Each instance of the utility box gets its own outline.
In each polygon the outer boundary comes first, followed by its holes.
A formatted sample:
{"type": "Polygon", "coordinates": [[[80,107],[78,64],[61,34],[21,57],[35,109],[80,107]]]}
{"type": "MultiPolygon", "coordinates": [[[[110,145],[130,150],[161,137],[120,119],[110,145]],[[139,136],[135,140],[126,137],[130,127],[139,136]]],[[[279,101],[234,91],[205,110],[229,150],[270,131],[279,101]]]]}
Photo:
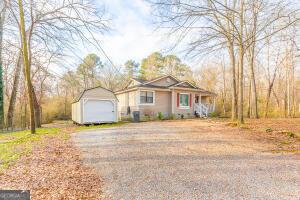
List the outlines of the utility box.
{"type": "Polygon", "coordinates": [[[138,111],[133,111],[133,122],[137,122],[135,123],[140,122],[140,112],[138,111]]]}

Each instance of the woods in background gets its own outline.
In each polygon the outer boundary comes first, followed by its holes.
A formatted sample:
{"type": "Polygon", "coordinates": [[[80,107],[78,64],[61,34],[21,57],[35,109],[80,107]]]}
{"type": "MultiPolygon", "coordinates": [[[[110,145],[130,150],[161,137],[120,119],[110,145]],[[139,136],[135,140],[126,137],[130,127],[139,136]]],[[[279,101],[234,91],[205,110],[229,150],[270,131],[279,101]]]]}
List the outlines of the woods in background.
{"type": "Polygon", "coordinates": [[[100,10],[88,1],[76,0],[63,1],[57,0],[22,1],[10,0],[5,0],[1,2],[1,17],[0,36],[3,32],[3,40],[0,44],[2,52],[3,80],[5,86],[4,93],[5,102],[10,102],[5,104],[5,112],[7,115],[5,124],[10,127],[25,127],[29,124],[28,119],[28,105],[33,105],[34,119],[31,119],[32,126],[41,127],[42,103],[44,98],[52,92],[47,87],[47,82],[51,82],[56,79],[51,72],[49,66],[63,61],[63,58],[67,56],[65,52],[71,52],[78,41],[88,44],[95,44],[95,39],[92,34],[105,32],[108,28],[104,10],[100,10]],[[29,71],[25,70],[26,63],[24,58],[26,56],[24,51],[28,51],[28,61],[29,71]],[[25,85],[24,77],[24,73],[30,78],[25,85]],[[32,91],[32,101],[28,96],[32,91]],[[20,23],[24,16],[24,24],[20,23]],[[21,40],[23,35],[26,40],[21,40]],[[27,48],[23,45],[27,42],[27,48]],[[24,35],[22,31],[22,26],[24,29],[24,35]],[[27,88],[28,84],[33,85],[27,88]],[[18,111],[18,115],[14,114],[18,111]]]}
{"type": "MultiPolygon", "coordinates": [[[[229,65],[231,72],[231,113],[232,120],[236,120],[240,123],[244,123],[245,103],[248,102],[248,115],[253,118],[259,118],[259,108],[258,89],[257,82],[260,81],[264,82],[265,79],[257,79],[257,73],[261,64],[265,69],[265,64],[272,65],[276,65],[276,60],[270,60],[267,64],[263,58],[268,43],[274,47],[285,43],[284,48],[286,48],[284,63],[277,63],[277,65],[283,65],[286,70],[285,79],[286,84],[285,111],[291,116],[291,110],[295,110],[295,105],[291,100],[292,93],[295,93],[294,78],[295,74],[295,56],[298,49],[296,45],[296,38],[292,38],[296,31],[295,26],[299,26],[299,9],[294,1],[286,0],[281,1],[259,0],[205,0],[201,1],[193,0],[185,0],[181,1],[173,0],[150,0],[153,6],[154,12],[160,27],[169,29],[169,34],[176,38],[175,46],[183,43],[186,47],[186,54],[195,57],[200,57],[206,55],[216,55],[223,53],[227,57],[225,60],[229,65]],[[248,94],[245,90],[246,80],[248,84],[248,94]]],[[[268,114],[269,104],[268,99],[265,108],[268,114]]],[[[270,84],[272,89],[272,80],[270,84]]]]}
{"type": "MultiPolygon", "coordinates": [[[[186,53],[186,58],[199,61],[197,65],[192,67],[182,62],[178,56],[166,53],[154,52],[140,61],[129,60],[122,66],[116,66],[110,62],[101,54],[92,53],[85,56],[77,56],[75,63],[70,64],[66,61],[75,58],[72,54],[77,46],[82,44],[102,50],[95,35],[107,33],[109,29],[109,23],[104,9],[97,7],[89,1],[75,0],[62,1],[56,0],[23,1],[25,41],[28,45],[28,61],[31,84],[29,88],[25,81],[25,65],[23,43],[21,35],[19,8],[20,2],[16,0],[5,0],[0,3],[0,69],[3,73],[3,82],[0,86],[0,94],[3,87],[4,112],[0,112],[0,120],[4,120],[5,127],[12,128],[27,128],[30,123],[29,105],[31,105],[28,91],[32,91],[32,102],[34,114],[34,125],[40,127],[42,123],[47,123],[57,119],[70,119],[71,105],[72,100],[85,89],[97,86],[101,86],[114,91],[125,87],[131,77],[150,79],[166,74],[172,75],[182,80],[187,80],[205,89],[210,90],[218,94],[216,115],[231,118],[243,123],[245,117],[253,118],[266,117],[292,117],[299,116],[300,92],[300,74],[298,64],[299,48],[298,50],[299,8],[292,0],[275,1],[265,0],[156,0],[150,0],[153,10],[153,19],[159,23],[159,27],[168,30],[168,39],[173,42],[172,48],[177,48],[186,53]],[[60,68],[59,74],[53,70],[53,65],[60,68]],[[72,68],[64,67],[72,64],[72,68]]],[[[0,111],[3,104],[0,96],[0,111]]]]}

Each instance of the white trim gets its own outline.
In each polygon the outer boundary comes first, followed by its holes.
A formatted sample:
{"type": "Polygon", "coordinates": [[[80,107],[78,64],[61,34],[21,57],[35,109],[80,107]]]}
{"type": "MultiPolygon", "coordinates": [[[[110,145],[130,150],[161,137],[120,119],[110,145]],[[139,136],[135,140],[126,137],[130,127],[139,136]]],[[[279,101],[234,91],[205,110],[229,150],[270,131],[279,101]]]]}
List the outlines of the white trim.
{"type": "Polygon", "coordinates": [[[140,89],[138,87],[134,87],[136,88],[126,89],[119,91],[115,92],[116,95],[129,92],[134,91],[140,89]]]}
{"type": "Polygon", "coordinates": [[[155,105],[155,91],[153,90],[138,90],[137,97],[138,95],[138,105],[148,106],[152,106],[155,105]],[[153,102],[151,103],[141,103],[140,100],[140,92],[152,92],[153,94],[153,102]]]}
{"type": "MultiPolygon", "coordinates": [[[[198,88],[189,82],[187,81],[182,81],[172,86],[173,87],[175,87],[179,85],[185,83],[187,83],[195,89],[199,89],[198,88]]],[[[179,86],[179,87],[180,87],[181,86],[179,86]]]]}
{"type": "Polygon", "coordinates": [[[133,91],[138,90],[149,90],[153,91],[151,90],[160,91],[171,91],[171,89],[167,89],[166,87],[166,89],[160,88],[150,87],[152,88],[148,87],[137,87],[129,89],[116,92],[114,93],[117,95],[133,91]]]}
{"type": "Polygon", "coordinates": [[[188,110],[192,108],[189,106],[179,106],[178,109],[184,110],[188,110]]]}
{"type": "Polygon", "coordinates": [[[150,87],[152,88],[148,87],[139,87],[140,90],[148,90],[153,91],[151,90],[156,91],[170,91],[172,90],[165,88],[167,89],[160,88],[150,87]]]}
{"type": "MultiPolygon", "coordinates": [[[[117,101],[116,99],[107,99],[97,98],[93,98],[85,97],[87,98],[82,98],[82,106],[81,104],[82,111],[81,115],[82,119],[81,120],[81,124],[84,124],[85,123],[84,118],[84,110],[85,112],[84,107],[85,103],[89,100],[93,100],[106,101],[111,101],[113,103],[114,109],[114,121],[110,121],[113,122],[118,122],[118,118],[117,101]]],[[[107,122],[111,122],[109,121],[104,121],[107,122]]]]}

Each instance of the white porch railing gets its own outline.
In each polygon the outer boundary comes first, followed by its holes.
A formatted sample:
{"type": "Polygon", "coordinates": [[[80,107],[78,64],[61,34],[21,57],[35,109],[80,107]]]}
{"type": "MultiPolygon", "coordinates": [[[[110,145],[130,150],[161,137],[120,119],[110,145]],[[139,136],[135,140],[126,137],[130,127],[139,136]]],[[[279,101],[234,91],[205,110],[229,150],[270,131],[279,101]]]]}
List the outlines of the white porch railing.
{"type": "Polygon", "coordinates": [[[194,110],[198,116],[199,115],[201,117],[208,117],[208,114],[214,112],[214,106],[213,104],[209,104],[195,103],[194,106],[194,110]]]}

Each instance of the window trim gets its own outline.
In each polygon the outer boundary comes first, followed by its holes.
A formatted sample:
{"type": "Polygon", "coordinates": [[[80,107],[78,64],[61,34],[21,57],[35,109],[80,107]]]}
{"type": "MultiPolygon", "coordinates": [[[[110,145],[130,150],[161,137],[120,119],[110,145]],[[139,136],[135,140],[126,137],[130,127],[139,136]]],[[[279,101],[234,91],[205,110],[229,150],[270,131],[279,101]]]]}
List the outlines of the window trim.
{"type": "Polygon", "coordinates": [[[138,95],[138,99],[139,105],[146,105],[144,106],[151,105],[155,105],[155,91],[153,90],[139,90],[138,95]],[[141,97],[141,92],[152,92],[153,94],[153,102],[151,103],[141,103],[140,99],[141,97]]]}
{"type": "Polygon", "coordinates": [[[189,105],[190,103],[191,93],[179,93],[179,109],[190,109],[191,107],[191,105],[189,105]],[[184,106],[180,105],[180,95],[188,95],[188,102],[188,106],[184,106]]]}

